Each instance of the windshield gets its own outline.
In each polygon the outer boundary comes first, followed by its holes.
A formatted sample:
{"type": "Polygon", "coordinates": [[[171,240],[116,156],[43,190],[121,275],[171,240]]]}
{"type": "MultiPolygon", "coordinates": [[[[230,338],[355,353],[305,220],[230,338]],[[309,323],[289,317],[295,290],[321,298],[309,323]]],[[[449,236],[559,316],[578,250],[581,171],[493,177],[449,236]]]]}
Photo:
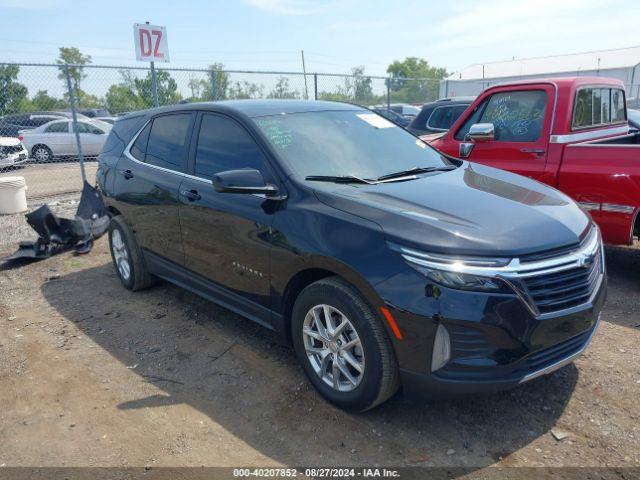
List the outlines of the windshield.
{"type": "Polygon", "coordinates": [[[256,118],[255,122],[295,174],[303,178],[310,176],[351,176],[370,179],[375,179],[395,172],[417,168],[438,168],[453,165],[447,159],[418,139],[393,123],[374,113],[364,110],[351,110],[347,111],[324,111],[274,115],[256,118]]]}

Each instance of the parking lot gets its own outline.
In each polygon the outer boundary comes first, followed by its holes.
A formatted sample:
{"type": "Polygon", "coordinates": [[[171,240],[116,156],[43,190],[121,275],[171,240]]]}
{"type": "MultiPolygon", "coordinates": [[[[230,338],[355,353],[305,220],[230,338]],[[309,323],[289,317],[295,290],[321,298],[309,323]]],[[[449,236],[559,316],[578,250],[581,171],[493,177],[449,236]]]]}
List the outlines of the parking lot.
{"type": "MultiPolygon", "coordinates": [[[[566,368],[505,394],[431,403],[410,403],[400,394],[382,407],[361,415],[348,414],[325,403],[308,384],[292,352],[262,328],[222,308],[166,283],[134,294],[120,287],[103,237],[88,256],[64,254],[43,261],[0,271],[0,427],[4,440],[0,445],[0,465],[115,466],[334,465],[453,466],[480,469],[490,466],[640,466],[640,368],[640,250],[619,248],[607,250],[610,285],[609,297],[597,335],[584,356],[566,368]]],[[[13,247],[6,245],[0,248],[7,254],[13,247]]]]}
{"type": "MultiPolygon", "coordinates": [[[[29,200],[75,192],[79,192],[82,188],[82,183],[79,162],[75,159],[62,161],[47,164],[27,163],[19,168],[15,168],[0,170],[0,177],[21,176],[25,178],[27,189],[26,193],[29,200]]],[[[94,161],[87,161],[85,164],[85,169],[87,178],[94,179],[98,164],[94,161]]]]}

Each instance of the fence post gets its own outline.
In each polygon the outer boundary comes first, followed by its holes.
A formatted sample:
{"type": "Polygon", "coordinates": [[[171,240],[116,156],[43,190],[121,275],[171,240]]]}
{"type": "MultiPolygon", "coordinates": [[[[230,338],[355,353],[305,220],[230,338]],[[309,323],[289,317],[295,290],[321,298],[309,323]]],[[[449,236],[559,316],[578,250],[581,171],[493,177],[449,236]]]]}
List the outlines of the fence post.
{"type": "Polygon", "coordinates": [[[391,78],[389,77],[386,81],[386,94],[387,106],[387,110],[390,110],[390,88],[391,78]]]}
{"type": "Polygon", "coordinates": [[[211,96],[213,101],[215,101],[217,96],[216,87],[216,79],[217,75],[215,70],[211,70],[210,74],[211,86],[211,96]]]}
{"type": "Polygon", "coordinates": [[[150,62],[151,77],[152,87],[152,95],[154,107],[158,108],[159,106],[158,100],[157,83],[156,71],[155,70],[154,62],[150,62]]]}
{"type": "Polygon", "coordinates": [[[314,73],[314,100],[318,100],[318,78],[317,73],[314,73]]]}
{"type": "Polygon", "coordinates": [[[84,159],[82,151],[82,147],[79,132],[77,118],[76,101],[72,84],[70,72],[68,63],[64,67],[69,97],[70,106],[72,114],[73,130],[74,128],[76,142],[78,151],[78,156],[83,184],[86,183],[86,175],[84,163],[84,159]]]}

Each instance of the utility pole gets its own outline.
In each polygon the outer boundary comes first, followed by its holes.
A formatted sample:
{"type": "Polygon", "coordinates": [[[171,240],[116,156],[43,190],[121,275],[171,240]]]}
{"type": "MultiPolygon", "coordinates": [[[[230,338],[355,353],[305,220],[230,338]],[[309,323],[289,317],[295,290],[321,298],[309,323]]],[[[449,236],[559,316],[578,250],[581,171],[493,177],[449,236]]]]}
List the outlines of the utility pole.
{"type": "MultiPolygon", "coordinates": [[[[151,78],[152,84],[152,94],[154,107],[159,107],[158,99],[157,86],[157,81],[155,67],[153,60],[150,63],[151,78]]],[[[145,22],[147,25],[151,22],[147,21],[145,22]]]]}
{"type": "Polygon", "coordinates": [[[308,99],[308,92],[306,74],[306,70],[305,63],[304,52],[305,51],[301,50],[302,63],[304,80],[305,88],[305,99],[308,99]]]}

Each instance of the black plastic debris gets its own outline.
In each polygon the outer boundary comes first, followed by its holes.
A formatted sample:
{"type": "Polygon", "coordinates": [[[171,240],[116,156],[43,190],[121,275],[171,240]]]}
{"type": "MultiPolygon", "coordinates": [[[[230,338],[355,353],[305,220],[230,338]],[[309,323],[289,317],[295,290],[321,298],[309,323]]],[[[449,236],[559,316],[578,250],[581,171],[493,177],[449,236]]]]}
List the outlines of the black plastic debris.
{"type": "Polygon", "coordinates": [[[5,262],[20,259],[40,259],[73,249],[78,254],[88,253],[93,245],[93,241],[105,233],[109,224],[109,219],[101,196],[97,189],[85,182],[80,201],[74,219],[59,218],[45,205],[32,212],[25,215],[30,226],[38,233],[39,237],[36,241],[21,241],[18,250],[11,255],[1,260],[5,262]]]}

